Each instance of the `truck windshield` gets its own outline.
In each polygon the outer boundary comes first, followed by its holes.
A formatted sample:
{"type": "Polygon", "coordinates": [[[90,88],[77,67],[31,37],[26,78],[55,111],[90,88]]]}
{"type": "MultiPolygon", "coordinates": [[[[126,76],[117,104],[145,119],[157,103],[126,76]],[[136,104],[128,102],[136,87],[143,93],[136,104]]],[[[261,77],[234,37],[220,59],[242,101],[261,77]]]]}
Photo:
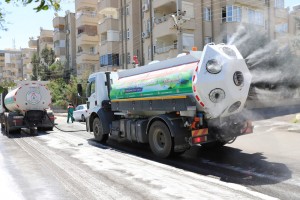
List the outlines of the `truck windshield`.
{"type": "Polygon", "coordinates": [[[90,97],[94,92],[95,94],[95,79],[91,79],[88,81],[87,90],[87,95],[86,93],[87,97],[90,97]]]}

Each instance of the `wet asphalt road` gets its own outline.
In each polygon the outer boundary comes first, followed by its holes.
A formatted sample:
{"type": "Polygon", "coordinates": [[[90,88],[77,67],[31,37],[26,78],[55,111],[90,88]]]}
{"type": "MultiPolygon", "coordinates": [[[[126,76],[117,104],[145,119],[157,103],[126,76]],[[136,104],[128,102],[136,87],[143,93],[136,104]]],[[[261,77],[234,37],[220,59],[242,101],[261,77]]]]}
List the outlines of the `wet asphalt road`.
{"type": "Polygon", "coordinates": [[[122,141],[109,140],[107,145],[101,145],[94,141],[92,135],[84,131],[85,127],[83,123],[65,124],[65,117],[58,117],[57,123],[59,128],[72,132],[64,132],[56,130],[49,132],[39,132],[38,136],[29,136],[24,133],[14,135],[11,139],[1,134],[0,139],[0,164],[1,171],[0,176],[1,180],[6,180],[0,188],[6,188],[7,195],[16,199],[134,199],[232,199],[233,197],[247,199],[267,199],[271,197],[282,199],[300,199],[300,153],[299,149],[300,137],[300,125],[291,123],[295,116],[295,114],[255,121],[255,133],[240,137],[232,144],[228,144],[224,148],[214,151],[206,151],[197,145],[179,157],[167,159],[158,159],[153,156],[148,146],[122,141]],[[238,185],[245,186],[250,192],[242,190],[238,185]],[[152,175],[147,176],[145,171],[152,175]]]}

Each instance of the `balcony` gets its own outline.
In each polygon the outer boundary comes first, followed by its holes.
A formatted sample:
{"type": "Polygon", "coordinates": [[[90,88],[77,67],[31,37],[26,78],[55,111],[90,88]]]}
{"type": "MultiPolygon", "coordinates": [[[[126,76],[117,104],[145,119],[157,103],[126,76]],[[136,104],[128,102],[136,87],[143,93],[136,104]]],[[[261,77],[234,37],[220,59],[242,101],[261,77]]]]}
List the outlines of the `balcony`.
{"type": "Polygon", "coordinates": [[[153,8],[156,9],[160,7],[165,7],[165,8],[169,7],[170,8],[174,8],[175,6],[175,12],[176,10],[176,0],[154,0],[153,3],[153,8]]]}
{"type": "Polygon", "coordinates": [[[85,33],[80,33],[77,37],[77,41],[78,45],[87,44],[94,44],[99,42],[99,38],[98,35],[89,35],[85,33]]]}
{"type": "Polygon", "coordinates": [[[76,0],[75,3],[75,9],[76,11],[88,9],[90,8],[95,9],[97,5],[97,1],[99,0],[76,0]]]}
{"type": "Polygon", "coordinates": [[[105,41],[101,41],[100,46],[100,52],[118,53],[119,51],[119,42],[113,42],[105,41]]]}
{"type": "Polygon", "coordinates": [[[65,18],[63,17],[55,17],[53,20],[53,27],[56,28],[64,27],[65,25],[65,18]]]}
{"type": "Polygon", "coordinates": [[[53,30],[41,30],[40,35],[40,39],[45,38],[52,38],[53,36],[53,30]]]}
{"type": "Polygon", "coordinates": [[[115,10],[119,7],[118,5],[118,1],[114,0],[100,0],[98,3],[98,10],[101,12],[103,12],[103,10],[110,10],[114,9],[115,10]]]}
{"type": "Polygon", "coordinates": [[[247,0],[234,0],[233,3],[233,5],[248,7],[252,8],[253,9],[259,9],[263,8],[267,6],[265,2],[266,1],[256,0],[251,1],[247,0]]]}
{"type": "Polygon", "coordinates": [[[66,48],[64,47],[58,47],[60,46],[54,48],[54,52],[56,56],[64,56],[66,53],[66,48]]]}
{"type": "Polygon", "coordinates": [[[288,14],[289,16],[288,11],[289,10],[285,9],[275,8],[275,17],[277,18],[286,19],[287,21],[288,18],[288,14]]]}
{"type": "Polygon", "coordinates": [[[28,43],[28,47],[31,48],[37,48],[37,40],[30,39],[28,43]]]}
{"type": "Polygon", "coordinates": [[[65,40],[66,38],[66,33],[65,32],[57,31],[58,32],[54,32],[53,39],[53,41],[61,40],[65,40]]]}
{"type": "Polygon", "coordinates": [[[76,25],[77,27],[85,25],[96,25],[98,22],[98,16],[96,12],[83,12],[79,14],[78,15],[76,21],[76,25]]]}
{"type": "Polygon", "coordinates": [[[99,54],[92,53],[86,52],[79,52],[81,53],[77,53],[77,57],[76,60],[77,64],[83,64],[81,63],[92,64],[97,64],[95,63],[99,62],[99,54]]]}
{"type": "Polygon", "coordinates": [[[102,20],[104,21],[100,22],[99,27],[99,29],[100,33],[107,32],[109,30],[118,30],[119,23],[118,19],[110,18],[112,17],[108,17],[102,20]]]}
{"type": "Polygon", "coordinates": [[[153,31],[153,33],[156,38],[161,37],[168,35],[172,35],[177,34],[177,30],[175,26],[174,25],[174,21],[170,18],[172,17],[164,17],[155,19],[155,25],[153,31]]]}
{"type": "Polygon", "coordinates": [[[31,58],[27,57],[24,57],[23,60],[23,64],[26,64],[31,63],[31,58]]]}

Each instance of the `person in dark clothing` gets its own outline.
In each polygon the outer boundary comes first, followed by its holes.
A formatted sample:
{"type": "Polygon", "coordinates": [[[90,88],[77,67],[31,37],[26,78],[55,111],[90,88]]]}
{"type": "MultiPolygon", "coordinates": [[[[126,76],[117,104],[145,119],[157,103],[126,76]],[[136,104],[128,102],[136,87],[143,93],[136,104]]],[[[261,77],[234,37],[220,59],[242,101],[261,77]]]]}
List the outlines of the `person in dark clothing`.
{"type": "Polygon", "coordinates": [[[70,118],[72,123],[74,122],[73,111],[74,113],[74,108],[73,104],[69,103],[68,107],[67,108],[68,115],[67,119],[67,123],[69,123],[70,118]]]}

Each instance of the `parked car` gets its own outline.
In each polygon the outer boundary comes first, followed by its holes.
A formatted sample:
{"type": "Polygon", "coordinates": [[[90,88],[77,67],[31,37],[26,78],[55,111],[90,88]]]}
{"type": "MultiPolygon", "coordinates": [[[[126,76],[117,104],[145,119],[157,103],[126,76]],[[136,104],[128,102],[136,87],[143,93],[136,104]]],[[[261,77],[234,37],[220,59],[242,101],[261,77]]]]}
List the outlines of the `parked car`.
{"type": "Polygon", "coordinates": [[[74,116],[75,121],[82,121],[84,122],[88,114],[87,108],[87,104],[82,104],[78,105],[75,109],[73,113],[73,118],[74,116]]]}

